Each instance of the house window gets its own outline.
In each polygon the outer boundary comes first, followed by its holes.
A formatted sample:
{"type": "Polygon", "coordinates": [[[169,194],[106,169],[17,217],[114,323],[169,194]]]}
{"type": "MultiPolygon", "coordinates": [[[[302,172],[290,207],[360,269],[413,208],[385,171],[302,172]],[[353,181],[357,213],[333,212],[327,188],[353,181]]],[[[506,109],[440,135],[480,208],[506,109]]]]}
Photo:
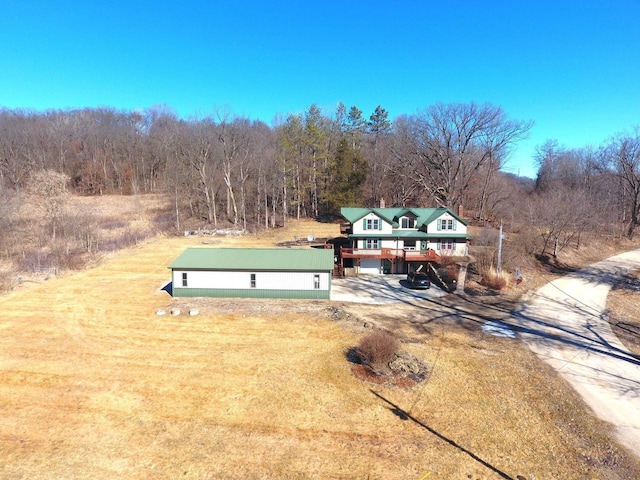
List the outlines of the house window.
{"type": "Polygon", "coordinates": [[[438,230],[447,230],[452,231],[456,230],[456,223],[454,219],[439,219],[438,222],[438,230]]]}
{"type": "Polygon", "coordinates": [[[407,250],[415,250],[416,248],[416,240],[405,240],[404,243],[404,248],[407,250]]]}
{"type": "Polygon", "coordinates": [[[314,274],[314,289],[320,289],[320,275],[318,274],[314,274]]]}
{"type": "Polygon", "coordinates": [[[407,217],[402,217],[401,220],[401,228],[404,229],[411,229],[415,228],[415,219],[407,217]]]}
{"type": "Polygon", "coordinates": [[[379,249],[380,240],[378,239],[367,239],[366,238],[364,247],[367,249],[379,249]]]}
{"type": "Polygon", "coordinates": [[[188,285],[187,274],[188,273],[184,272],[182,274],[182,287],[187,287],[188,285]]]}
{"type": "Polygon", "coordinates": [[[450,250],[450,251],[454,250],[455,246],[455,241],[451,239],[442,239],[440,243],[440,250],[450,250]]]}
{"type": "Polygon", "coordinates": [[[256,275],[255,273],[251,273],[250,276],[250,287],[252,288],[256,288],[256,275]]]}
{"type": "Polygon", "coordinates": [[[380,219],[376,218],[369,218],[365,220],[364,225],[364,230],[381,230],[381,224],[380,219]]]}

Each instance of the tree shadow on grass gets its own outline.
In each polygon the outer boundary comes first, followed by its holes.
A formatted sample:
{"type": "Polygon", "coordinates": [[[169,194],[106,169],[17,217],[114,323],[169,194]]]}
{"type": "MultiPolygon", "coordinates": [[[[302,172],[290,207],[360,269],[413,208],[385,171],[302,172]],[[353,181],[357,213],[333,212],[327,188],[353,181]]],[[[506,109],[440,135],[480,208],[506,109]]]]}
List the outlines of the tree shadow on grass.
{"type": "Polygon", "coordinates": [[[542,255],[538,254],[534,256],[539,263],[539,264],[545,268],[549,272],[555,274],[560,274],[564,275],[567,274],[572,273],[578,270],[577,268],[567,264],[559,261],[551,256],[547,255],[542,255]]]}
{"type": "MultiPolygon", "coordinates": [[[[499,320],[514,331],[535,336],[543,343],[557,342],[612,357],[636,365],[640,365],[640,357],[612,345],[592,328],[584,328],[592,333],[590,337],[578,329],[574,329],[553,322],[549,315],[531,315],[526,308],[513,311],[496,306],[483,304],[467,297],[464,301],[477,307],[473,312],[459,306],[446,305],[457,323],[471,324],[477,328],[482,326],[485,322],[499,320]]],[[[587,306],[576,305],[571,305],[574,310],[580,311],[583,315],[605,322],[602,317],[587,306]]]]}
{"type": "Polygon", "coordinates": [[[441,433],[411,415],[400,407],[373,390],[369,391],[388,405],[389,411],[403,421],[409,420],[426,430],[437,437],[473,459],[475,461],[497,474],[502,478],[509,480],[519,480],[523,478],[522,476],[513,477],[502,471],[477,455],[441,433]]]}

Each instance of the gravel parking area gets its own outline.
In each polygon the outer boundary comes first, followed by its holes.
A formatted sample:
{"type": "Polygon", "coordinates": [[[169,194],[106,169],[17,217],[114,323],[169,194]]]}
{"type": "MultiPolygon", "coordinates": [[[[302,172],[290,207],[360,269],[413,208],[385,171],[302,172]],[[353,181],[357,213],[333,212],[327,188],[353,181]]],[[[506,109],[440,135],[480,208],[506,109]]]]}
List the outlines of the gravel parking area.
{"type": "Polygon", "coordinates": [[[448,294],[433,284],[428,290],[415,290],[408,287],[405,275],[363,275],[358,277],[332,279],[331,292],[331,300],[338,301],[372,304],[410,303],[427,299],[441,297],[448,294]]]}

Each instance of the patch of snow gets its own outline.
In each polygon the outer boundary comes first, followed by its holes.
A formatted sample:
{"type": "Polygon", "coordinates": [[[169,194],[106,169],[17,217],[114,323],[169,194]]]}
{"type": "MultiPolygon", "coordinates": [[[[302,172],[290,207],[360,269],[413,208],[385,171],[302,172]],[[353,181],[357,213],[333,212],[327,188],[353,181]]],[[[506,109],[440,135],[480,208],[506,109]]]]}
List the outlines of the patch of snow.
{"type": "Polygon", "coordinates": [[[511,329],[508,325],[498,321],[489,321],[484,323],[482,327],[483,332],[496,336],[510,338],[516,338],[516,332],[511,329]]]}

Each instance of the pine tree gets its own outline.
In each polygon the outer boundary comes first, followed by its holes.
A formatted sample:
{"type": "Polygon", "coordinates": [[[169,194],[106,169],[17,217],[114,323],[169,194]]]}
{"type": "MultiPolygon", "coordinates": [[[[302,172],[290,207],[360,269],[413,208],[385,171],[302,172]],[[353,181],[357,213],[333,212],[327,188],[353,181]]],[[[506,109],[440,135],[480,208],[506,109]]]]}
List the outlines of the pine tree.
{"type": "Polygon", "coordinates": [[[352,148],[348,139],[343,136],[338,143],[335,155],[330,165],[330,182],[326,197],[327,211],[331,214],[338,214],[341,207],[350,206],[355,206],[360,203],[362,187],[366,179],[368,170],[367,162],[363,158],[360,152],[356,149],[352,148]]]}

